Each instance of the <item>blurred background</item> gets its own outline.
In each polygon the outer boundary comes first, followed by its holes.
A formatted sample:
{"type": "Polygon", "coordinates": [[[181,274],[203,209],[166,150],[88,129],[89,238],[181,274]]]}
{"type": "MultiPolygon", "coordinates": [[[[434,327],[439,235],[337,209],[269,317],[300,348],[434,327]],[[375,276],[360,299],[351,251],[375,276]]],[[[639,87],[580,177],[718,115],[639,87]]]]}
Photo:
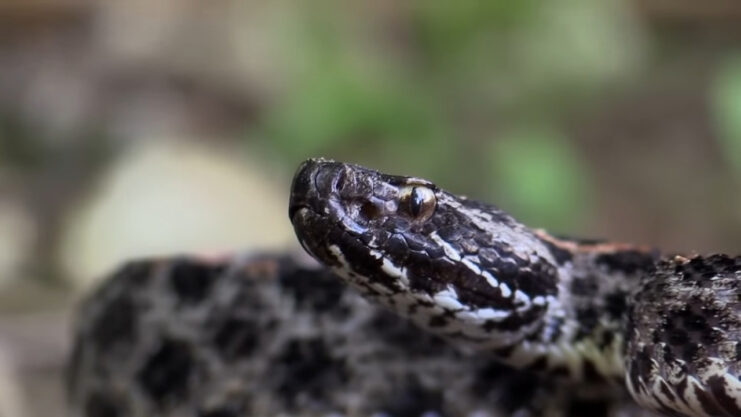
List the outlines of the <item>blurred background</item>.
{"type": "Polygon", "coordinates": [[[124,259],[137,256],[186,252],[213,253],[295,246],[286,211],[289,180],[297,164],[307,157],[324,156],[363,164],[394,173],[426,177],[451,190],[497,204],[529,224],[563,234],[636,242],[682,252],[741,252],[741,4],[733,0],[579,0],[551,2],[537,0],[477,2],[316,0],[311,2],[240,0],[175,0],[114,2],[74,0],[0,0],[0,417],[58,415],[64,401],[61,370],[67,351],[74,304],[105,273],[124,259]]]}

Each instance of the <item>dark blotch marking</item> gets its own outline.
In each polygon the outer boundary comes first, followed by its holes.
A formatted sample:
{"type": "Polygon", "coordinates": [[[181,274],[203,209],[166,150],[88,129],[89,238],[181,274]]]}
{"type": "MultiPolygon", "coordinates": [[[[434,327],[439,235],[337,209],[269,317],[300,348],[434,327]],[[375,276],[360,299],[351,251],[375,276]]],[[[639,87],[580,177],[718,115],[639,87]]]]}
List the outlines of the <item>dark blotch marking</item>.
{"type": "Polygon", "coordinates": [[[92,339],[97,351],[104,352],[110,349],[116,345],[129,345],[134,341],[136,334],[136,309],[133,301],[129,295],[122,294],[105,307],[103,311],[96,318],[92,326],[92,339]]]}
{"type": "Polygon", "coordinates": [[[530,268],[521,270],[513,279],[517,287],[530,297],[550,295],[557,295],[557,278],[555,269],[544,260],[531,265],[530,268]]]}
{"type": "Polygon", "coordinates": [[[478,397],[483,398],[490,396],[492,392],[496,392],[497,405],[508,415],[527,407],[532,403],[537,390],[543,386],[542,380],[537,374],[521,370],[515,370],[496,361],[492,361],[484,365],[477,371],[474,383],[472,387],[473,391],[478,397]]]}
{"type": "Polygon", "coordinates": [[[660,389],[662,393],[669,401],[673,402],[677,401],[675,394],[671,388],[667,383],[667,382],[662,379],[660,382],[660,389]]]}
{"type": "Polygon", "coordinates": [[[696,395],[703,409],[708,415],[717,416],[721,416],[725,414],[716,404],[716,402],[713,398],[713,393],[709,392],[695,385],[693,385],[695,395],[696,395]]]}
{"type": "Polygon", "coordinates": [[[605,308],[610,318],[614,320],[620,320],[627,311],[628,307],[627,298],[628,300],[628,294],[623,291],[617,291],[606,295],[605,300],[605,308]]]}
{"type": "MultiPolygon", "coordinates": [[[[383,342],[383,344],[396,347],[402,351],[413,352],[419,356],[428,356],[439,355],[441,351],[447,348],[447,343],[440,338],[429,333],[421,331],[418,327],[390,312],[380,311],[361,331],[371,334],[373,339],[377,338],[383,342]]],[[[436,316],[443,320],[449,320],[450,318],[446,316],[436,316]]]]}
{"type": "Polygon", "coordinates": [[[566,415],[572,417],[586,417],[605,416],[609,415],[610,403],[608,400],[598,399],[576,399],[571,401],[566,415]]]}
{"type": "Polygon", "coordinates": [[[444,280],[433,279],[433,277],[443,276],[442,277],[456,276],[457,270],[454,264],[446,261],[438,261],[427,257],[426,254],[421,255],[411,254],[407,272],[411,288],[417,291],[423,291],[429,294],[434,294],[446,288],[447,284],[444,280]]]}
{"type": "Polygon", "coordinates": [[[238,359],[252,354],[259,342],[260,327],[254,321],[235,317],[230,317],[219,325],[213,337],[213,343],[220,354],[228,360],[238,359]]]}
{"type": "Polygon", "coordinates": [[[516,343],[515,345],[507,346],[499,348],[494,349],[493,352],[495,356],[506,359],[507,358],[512,354],[517,346],[516,343]]]}
{"type": "Polygon", "coordinates": [[[582,339],[592,334],[599,322],[598,312],[594,306],[587,306],[576,310],[576,317],[579,324],[579,329],[576,335],[576,340],[582,339]]]}
{"type": "Polygon", "coordinates": [[[527,369],[534,372],[539,372],[544,371],[547,367],[547,365],[548,361],[546,356],[541,356],[532,363],[527,366],[527,369]]]}
{"type": "Polygon", "coordinates": [[[741,416],[741,408],[738,407],[736,400],[727,394],[725,380],[719,376],[711,376],[707,381],[708,386],[718,404],[730,415],[741,416]]]}
{"type": "Polygon", "coordinates": [[[187,395],[189,382],[194,366],[191,349],[186,343],[174,340],[164,340],[156,352],[149,357],[137,374],[136,378],[145,393],[154,401],[160,405],[171,401],[175,401],[187,395]]]}
{"type": "Polygon", "coordinates": [[[245,413],[245,407],[235,404],[229,404],[225,405],[222,405],[217,408],[210,409],[206,410],[202,410],[198,412],[198,417],[239,417],[249,415],[249,413],[245,413]]]}
{"type": "Polygon", "coordinates": [[[685,345],[681,347],[681,357],[684,361],[691,362],[697,359],[697,355],[700,349],[698,344],[688,341],[685,345]]]}
{"type": "Polygon", "coordinates": [[[298,308],[309,308],[319,313],[325,312],[337,307],[346,287],[334,276],[324,273],[318,273],[314,270],[298,268],[298,269],[282,272],[279,276],[279,280],[281,287],[288,291],[294,299],[298,308]]]}
{"type": "Polygon", "coordinates": [[[569,368],[564,365],[560,365],[550,369],[548,372],[551,375],[557,377],[567,377],[571,375],[571,372],[569,368]]]}
{"type": "Polygon", "coordinates": [[[572,282],[570,290],[575,295],[581,296],[588,297],[594,296],[598,291],[599,287],[597,278],[593,275],[589,275],[584,277],[575,277],[572,282]]]}
{"type": "Polygon", "coordinates": [[[681,329],[673,329],[668,332],[667,336],[667,340],[669,344],[680,347],[687,343],[689,339],[689,335],[681,329]]]}
{"type": "Polygon", "coordinates": [[[118,417],[124,414],[124,406],[112,398],[108,395],[98,392],[93,392],[85,403],[84,412],[85,417],[118,417]]]}
{"type": "Polygon", "coordinates": [[[585,380],[590,382],[601,383],[606,382],[604,376],[598,372],[597,368],[591,360],[587,359],[583,360],[584,367],[583,369],[585,380]]]}
{"type": "Polygon", "coordinates": [[[618,272],[623,272],[627,274],[633,274],[640,271],[649,271],[653,269],[659,254],[656,252],[646,252],[635,250],[625,250],[601,254],[596,258],[596,262],[607,267],[609,271],[618,272]]]}
{"type": "Polygon", "coordinates": [[[448,325],[448,320],[449,319],[444,316],[440,315],[436,315],[432,317],[431,317],[428,324],[431,328],[444,327],[448,325]]]}
{"type": "Polygon", "coordinates": [[[630,370],[629,377],[633,386],[639,388],[642,375],[650,375],[652,366],[650,353],[645,348],[640,350],[637,354],[630,362],[630,370]]]}
{"type": "MultiPolygon", "coordinates": [[[[443,393],[438,390],[430,389],[426,387],[415,377],[410,375],[405,382],[405,384],[392,392],[391,398],[381,400],[380,409],[383,415],[388,415],[394,417],[420,417],[429,412],[442,412],[444,405],[444,398],[443,393]]],[[[442,414],[435,414],[442,417],[442,414]]]]}
{"type": "Polygon", "coordinates": [[[306,393],[315,400],[320,401],[325,398],[327,390],[345,384],[347,379],[347,372],[344,360],[333,358],[330,354],[330,350],[322,339],[295,339],[288,342],[281,353],[276,357],[271,365],[273,372],[278,378],[277,391],[284,399],[289,406],[294,407],[299,393],[306,393]]]}
{"type": "Polygon", "coordinates": [[[216,279],[223,270],[223,266],[214,265],[210,265],[192,260],[182,259],[174,263],[170,272],[170,281],[172,286],[180,300],[185,303],[192,304],[198,303],[207,297],[216,279]]]}
{"type": "Polygon", "coordinates": [[[708,330],[709,328],[707,321],[704,317],[698,314],[693,314],[689,312],[683,316],[683,323],[686,328],[691,331],[703,332],[708,330]]]}
{"type": "Polygon", "coordinates": [[[599,346],[601,349],[605,349],[613,343],[615,339],[615,333],[612,331],[604,330],[602,333],[600,341],[599,346]]]}

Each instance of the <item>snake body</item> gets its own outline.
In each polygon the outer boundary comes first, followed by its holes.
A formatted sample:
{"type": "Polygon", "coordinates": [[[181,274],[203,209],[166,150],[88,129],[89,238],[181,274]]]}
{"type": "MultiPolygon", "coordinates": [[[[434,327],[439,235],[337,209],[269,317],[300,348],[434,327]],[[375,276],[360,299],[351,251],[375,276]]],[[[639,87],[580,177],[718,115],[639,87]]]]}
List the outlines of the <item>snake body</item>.
{"type": "Polygon", "coordinates": [[[67,383],[72,417],[536,417],[658,417],[655,413],[642,409],[618,389],[596,395],[533,372],[515,370],[483,355],[469,355],[382,308],[370,304],[325,268],[294,253],[254,253],[216,259],[181,256],[132,260],[108,275],[99,288],[85,299],[77,315],[74,350],[69,364],[67,383]]]}
{"type": "Polygon", "coordinates": [[[741,415],[741,258],[716,255],[705,257],[663,256],[657,251],[630,245],[557,238],[541,230],[532,230],[494,206],[452,194],[421,178],[388,175],[360,166],[314,158],[303,163],[294,177],[288,211],[298,238],[305,250],[373,301],[465,349],[490,356],[509,366],[555,377],[574,385],[597,387],[623,382],[639,405],[666,415],[696,417],[741,415]]]}

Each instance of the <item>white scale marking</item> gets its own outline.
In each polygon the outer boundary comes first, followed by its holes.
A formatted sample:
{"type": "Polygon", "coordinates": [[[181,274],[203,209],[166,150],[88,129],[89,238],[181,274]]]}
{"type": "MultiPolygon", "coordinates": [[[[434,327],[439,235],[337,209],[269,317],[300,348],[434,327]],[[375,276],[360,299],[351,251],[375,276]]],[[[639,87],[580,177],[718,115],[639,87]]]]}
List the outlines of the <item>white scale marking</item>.
{"type": "MultiPolygon", "coordinates": [[[[482,272],[481,268],[469,257],[462,257],[461,262],[473,272],[479,276],[482,272]]],[[[496,285],[493,286],[496,287],[496,285]]]]}
{"type": "Polygon", "coordinates": [[[503,294],[502,294],[506,299],[509,295],[504,295],[504,290],[501,289],[502,286],[506,287],[507,291],[509,291],[509,289],[506,284],[498,282],[498,281],[490,272],[486,271],[482,271],[482,274],[486,280],[488,284],[494,288],[500,287],[500,291],[501,290],[503,294]]]}
{"type": "Polygon", "coordinates": [[[444,308],[455,311],[462,310],[465,308],[458,300],[458,296],[452,288],[448,287],[447,289],[439,292],[433,295],[433,300],[439,305],[444,308]]]}
{"type": "Polygon", "coordinates": [[[532,299],[532,304],[539,306],[543,306],[547,304],[547,302],[546,297],[540,296],[536,296],[536,297],[532,299]]]}
{"type": "Polygon", "coordinates": [[[399,280],[401,285],[402,283],[406,289],[409,287],[409,280],[407,276],[405,268],[401,267],[398,267],[389,260],[381,251],[370,249],[370,252],[373,257],[382,261],[381,269],[388,275],[399,280]]]}
{"type": "Polygon", "coordinates": [[[466,311],[460,311],[455,315],[463,320],[472,321],[478,325],[488,320],[502,321],[511,315],[511,312],[504,310],[497,310],[490,308],[479,309],[466,311]]]}
{"type": "Polygon", "coordinates": [[[529,296],[520,290],[516,290],[514,294],[515,296],[515,300],[524,303],[523,309],[524,308],[529,308],[531,304],[531,300],[529,296]]]}
{"type": "Polygon", "coordinates": [[[458,252],[447,242],[443,239],[435,232],[430,234],[430,238],[443,248],[446,255],[451,259],[455,261],[460,261],[461,258],[458,252]]]}
{"type": "Polygon", "coordinates": [[[508,298],[512,296],[512,292],[508,285],[507,285],[504,283],[500,283],[499,288],[503,297],[508,298]]]}

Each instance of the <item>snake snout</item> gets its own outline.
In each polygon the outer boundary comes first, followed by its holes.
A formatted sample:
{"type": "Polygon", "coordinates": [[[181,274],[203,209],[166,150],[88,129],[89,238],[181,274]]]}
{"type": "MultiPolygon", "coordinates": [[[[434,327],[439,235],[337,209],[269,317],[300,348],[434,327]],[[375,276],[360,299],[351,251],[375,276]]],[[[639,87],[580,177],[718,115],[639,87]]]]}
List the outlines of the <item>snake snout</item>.
{"type": "Polygon", "coordinates": [[[322,201],[326,201],[326,194],[331,188],[332,179],[336,174],[338,164],[333,161],[327,160],[320,158],[305,160],[297,170],[292,181],[291,190],[289,201],[289,218],[293,219],[296,213],[303,208],[308,208],[320,213],[322,201]]]}

